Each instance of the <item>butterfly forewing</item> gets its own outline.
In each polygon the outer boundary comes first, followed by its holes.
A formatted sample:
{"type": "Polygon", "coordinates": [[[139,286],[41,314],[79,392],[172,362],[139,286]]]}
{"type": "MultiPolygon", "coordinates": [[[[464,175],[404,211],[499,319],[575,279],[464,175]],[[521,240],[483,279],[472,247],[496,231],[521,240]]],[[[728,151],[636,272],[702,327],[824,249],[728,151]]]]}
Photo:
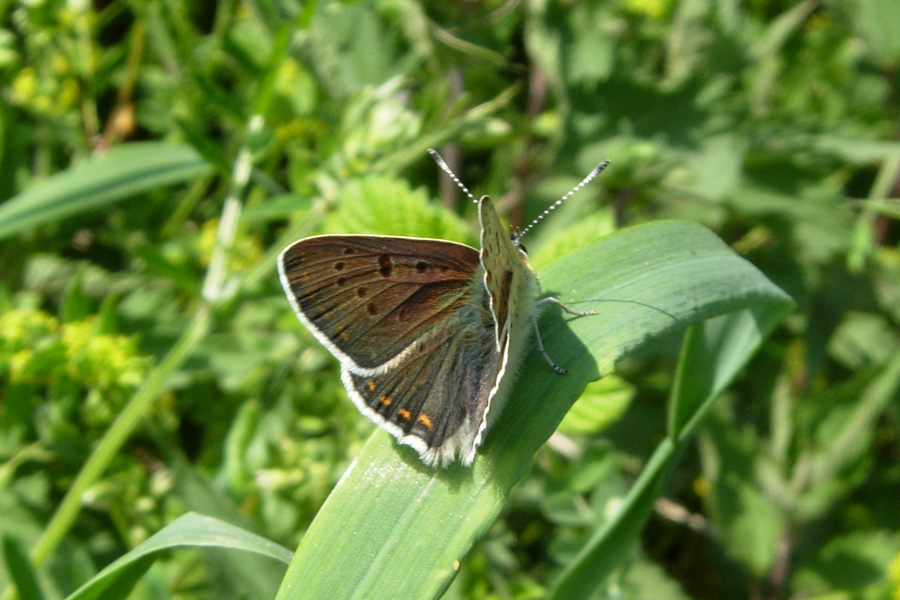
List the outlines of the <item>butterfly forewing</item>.
{"type": "Polygon", "coordinates": [[[350,361],[349,369],[359,372],[382,370],[433,327],[466,302],[472,291],[471,281],[479,265],[478,252],[469,246],[440,240],[377,236],[327,235],[302,240],[288,247],[279,257],[279,270],[284,288],[300,319],[343,361],[350,361]]]}

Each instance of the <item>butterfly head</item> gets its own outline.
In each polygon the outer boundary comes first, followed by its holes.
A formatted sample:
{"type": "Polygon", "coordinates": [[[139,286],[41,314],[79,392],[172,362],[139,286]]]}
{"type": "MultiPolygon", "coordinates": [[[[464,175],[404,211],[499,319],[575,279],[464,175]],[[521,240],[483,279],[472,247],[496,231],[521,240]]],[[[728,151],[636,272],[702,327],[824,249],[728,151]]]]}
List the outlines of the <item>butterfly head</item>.
{"type": "Polygon", "coordinates": [[[510,240],[523,256],[527,257],[528,252],[526,247],[522,242],[522,235],[521,231],[516,228],[510,231],[510,240]]]}

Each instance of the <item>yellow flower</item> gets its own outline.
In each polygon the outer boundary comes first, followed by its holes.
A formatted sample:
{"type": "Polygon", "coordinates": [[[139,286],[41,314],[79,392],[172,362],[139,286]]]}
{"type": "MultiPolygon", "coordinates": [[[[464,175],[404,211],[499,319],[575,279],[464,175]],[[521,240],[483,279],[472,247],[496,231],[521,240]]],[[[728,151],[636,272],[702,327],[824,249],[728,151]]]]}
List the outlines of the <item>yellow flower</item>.
{"type": "Polygon", "coordinates": [[[17,104],[27,104],[34,96],[37,86],[37,79],[34,67],[23,67],[14,79],[11,86],[13,99],[17,104]]]}
{"type": "Polygon", "coordinates": [[[102,425],[110,420],[129,394],[142,383],[150,364],[150,359],[138,353],[136,340],[119,334],[97,334],[93,318],[62,324],[54,317],[42,311],[31,309],[17,309],[0,315],[0,371],[10,382],[46,386],[48,391],[83,389],[82,415],[87,422],[102,425]]]}
{"type": "Polygon", "coordinates": [[[708,479],[700,477],[695,479],[693,483],[693,487],[694,491],[698,496],[703,497],[707,496],[711,491],[712,486],[708,479]]]}

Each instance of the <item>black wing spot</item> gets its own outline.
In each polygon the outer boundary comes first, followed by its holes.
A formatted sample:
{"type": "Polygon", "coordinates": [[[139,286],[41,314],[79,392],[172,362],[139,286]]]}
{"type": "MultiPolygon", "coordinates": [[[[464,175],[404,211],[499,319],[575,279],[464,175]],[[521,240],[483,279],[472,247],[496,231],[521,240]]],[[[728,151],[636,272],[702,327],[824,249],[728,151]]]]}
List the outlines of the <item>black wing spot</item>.
{"type": "Polygon", "coordinates": [[[384,255],[379,256],[378,262],[380,267],[380,273],[382,277],[390,277],[392,270],[392,262],[390,256],[386,254],[382,254],[384,255]]]}

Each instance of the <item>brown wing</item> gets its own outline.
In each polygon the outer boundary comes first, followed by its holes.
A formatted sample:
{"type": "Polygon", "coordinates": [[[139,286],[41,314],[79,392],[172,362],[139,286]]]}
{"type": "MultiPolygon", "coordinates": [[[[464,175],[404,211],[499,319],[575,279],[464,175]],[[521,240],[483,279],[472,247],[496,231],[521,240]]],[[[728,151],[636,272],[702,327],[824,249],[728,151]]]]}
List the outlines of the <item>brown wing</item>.
{"type": "Polygon", "coordinates": [[[484,304],[469,303],[456,313],[453,320],[433,331],[417,343],[413,351],[404,356],[401,366],[375,375],[357,375],[344,368],[343,380],[359,409],[402,442],[417,449],[426,463],[447,465],[460,453],[463,464],[471,464],[474,455],[475,441],[500,364],[499,357],[493,343],[493,326],[484,304]]]}
{"type": "Polygon", "coordinates": [[[282,284],[300,320],[352,371],[359,372],[384,366],[466,302],[472,291],[472,280],[479,266],[478,252],[469,246],[440,240],[364,235],[326,235],[301,240],[286,248],[279,257],[278,265],[282,284]]]}

